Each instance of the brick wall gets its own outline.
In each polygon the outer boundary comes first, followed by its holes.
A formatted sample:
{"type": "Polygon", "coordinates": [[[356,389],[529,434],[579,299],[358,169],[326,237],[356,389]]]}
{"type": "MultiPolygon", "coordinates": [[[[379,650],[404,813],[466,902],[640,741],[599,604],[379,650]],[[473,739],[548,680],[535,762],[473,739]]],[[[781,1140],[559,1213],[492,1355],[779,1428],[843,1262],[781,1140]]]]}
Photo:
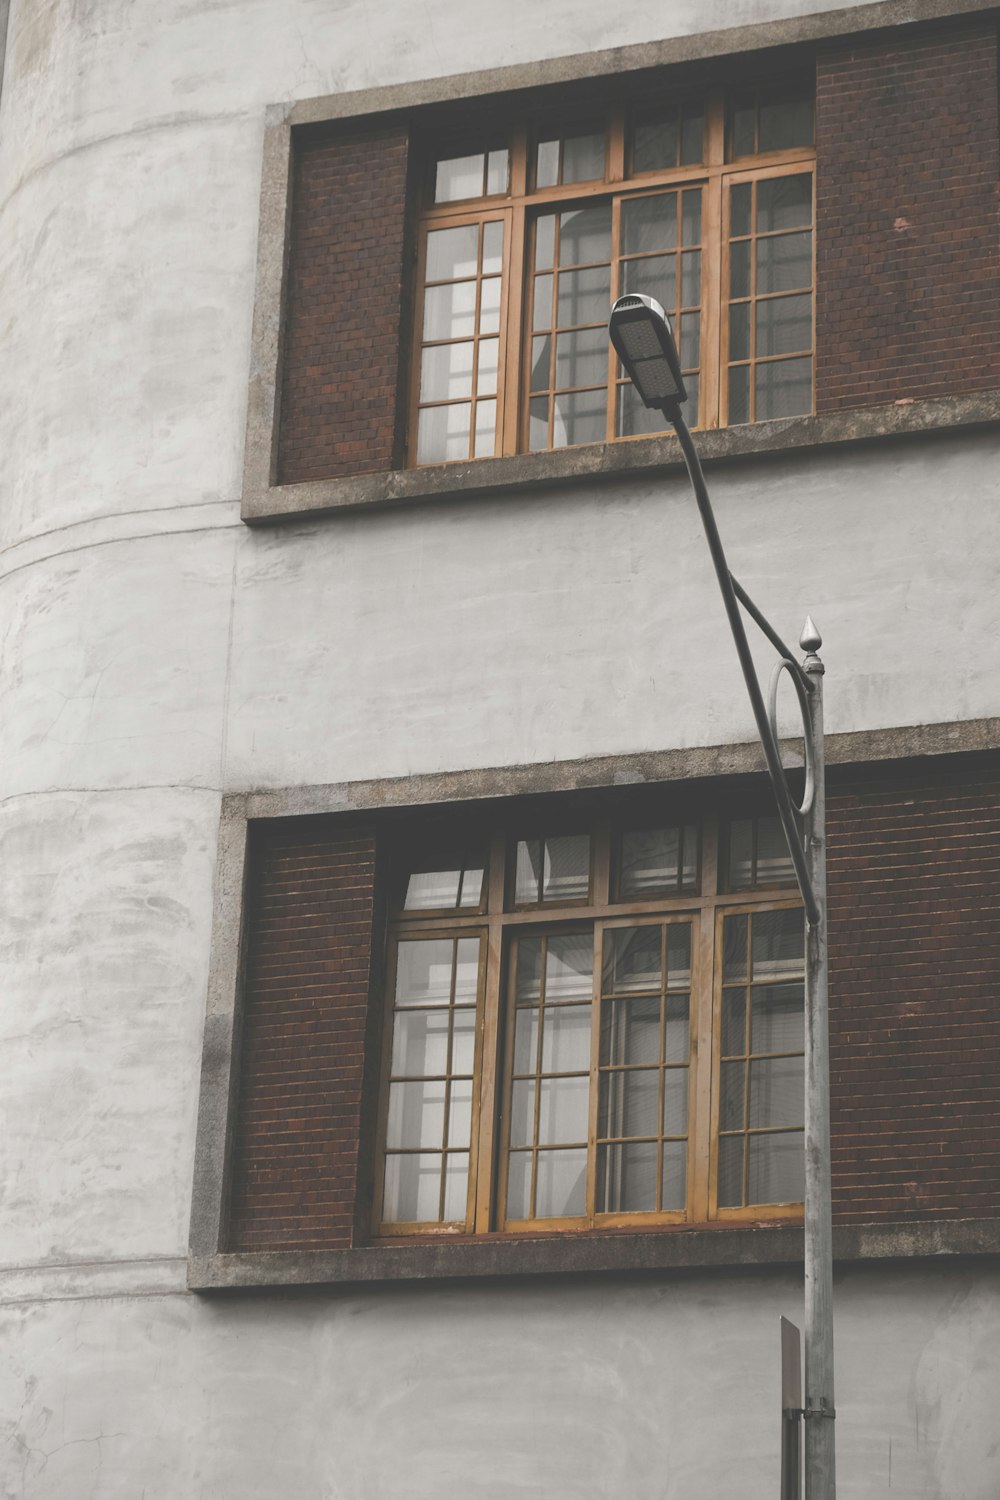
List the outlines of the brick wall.
{"type": "Polygon", "coordinates": [[[979,25],[901,41],[837,48],[817,59],[817,348],[816,401],[819,412],[1000,386],[1000,255],[998,249],[997,37],[995,27],[979,25]]]}
{"type": "Polygon", "coordinates": [[[399,391],[408,137],[403,128],[335,138],[309,139],[295,143],[278,448],[279,484],[389,470],[394,465],[399,391]]]}
{"type": "Polygon", "coordinates": [[[959,1217],[994,1217],[1000,1214],[1000,774],[956,767],[894,772],[844,786],[830,796],[829,850],[834,1217],[841,1222],[959,1217]]]}
{"type": "Polygon", "coordinates": [[[374,838],[371,828],[342,829],[313,822],[255,829],[251,845],[243,1035],[239,1095],[232,1157],[229,1247],[233,1249],[300,1249],[345,1247],[351,1244],[355,1207],[365,1031],[368,1010],[374,889],[374,838]]]}

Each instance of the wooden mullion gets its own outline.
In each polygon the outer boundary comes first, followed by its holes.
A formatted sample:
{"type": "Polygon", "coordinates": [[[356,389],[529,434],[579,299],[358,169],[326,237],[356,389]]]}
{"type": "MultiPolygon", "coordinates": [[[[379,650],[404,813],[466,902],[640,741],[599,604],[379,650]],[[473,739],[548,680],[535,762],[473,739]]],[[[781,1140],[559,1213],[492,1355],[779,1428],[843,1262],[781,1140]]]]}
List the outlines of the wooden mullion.
{"type": "Polygon", "coordinates": [[[518,451],[518,427],[520,396],[521,340],[527,317],[525,290],[526,260],[528,254],[523,202],[507,212],[504,229],[505,240],[504,275],[506,301],[501,310],[501,335],[504,346],[498,364],[497,411],[497,441],[495,447],[503,455],[512,455],[518,451]]]}
{"type": "Polygon", "coordinates": [[[486,970],[480,1040],[477,1036],[477,1056],[479,1064],[474,1085],[473,1110],[478,1123],[476,1141],[474,1226],[477,1233],[487,1233],[492,1227],[492,1209],[495,1196],[496,1133],[499,1110],[497,1095],[499,1058],[499,1037],[502,1005],[503,927],[501,920],[504,906],[506,838],[499,829],[491,839],[487,869],[487,904],[486,970]]]}

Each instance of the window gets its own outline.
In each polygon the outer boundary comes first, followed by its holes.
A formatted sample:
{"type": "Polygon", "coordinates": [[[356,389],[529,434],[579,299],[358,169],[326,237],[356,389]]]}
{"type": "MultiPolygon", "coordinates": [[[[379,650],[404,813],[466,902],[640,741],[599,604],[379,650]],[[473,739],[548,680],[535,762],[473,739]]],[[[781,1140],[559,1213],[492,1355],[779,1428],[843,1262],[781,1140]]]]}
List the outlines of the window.
{"type": "Polygon", "coordinates": [[[786,1217],[800,1213],[803,1188],[803,920],[777,818],[745,817],[726,822],[663,820],[466,828],[461,839],[417,832],[395,847],[391,860],[375,1232],[384,1236],[508,1232],[786,1217]]]}
{"type": "Polygon", "coordinates": [[[426,465],[605,441],[663,430],[662,418],[642,406],[610,351],[606,330],[610,303],[624,292],[649,293],[672,317],[689,395],[689,424],[704,428],[803,414],[813,410],[813,97],[802,84],[647,99],[580,117],[541,120],[475,141],[430,143],[418,232],[415,346],[408,439],[410,462],[426,465]]]}

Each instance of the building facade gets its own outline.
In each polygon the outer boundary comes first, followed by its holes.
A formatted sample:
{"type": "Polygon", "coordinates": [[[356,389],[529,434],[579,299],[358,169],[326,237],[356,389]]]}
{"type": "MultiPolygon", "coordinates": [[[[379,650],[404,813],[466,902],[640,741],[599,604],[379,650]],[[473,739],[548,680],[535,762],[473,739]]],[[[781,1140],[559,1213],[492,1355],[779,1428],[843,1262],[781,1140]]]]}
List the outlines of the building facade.
{"type": "Polygon", "coordinates": [[[608,302],[623,291],[651,292],[674,318],[697,440],[734,570],[787,640],[811,612],[826,637],[838,1461],[844,1496],[992,1500],[1000,1487],[999,1396],[1000,691],[994,658],[997,418],[1000,413],[998,12],[967,3],[637,5],[623,18],[595,5],[390,7],[11,0],[0,103],[3,736],[3,1492],[12,1496],[583,1496],[777,1493],[779,1314],[802,1321],[802,919],[732,646],[675,441],[637,403],[607,349],[608,302]]]}

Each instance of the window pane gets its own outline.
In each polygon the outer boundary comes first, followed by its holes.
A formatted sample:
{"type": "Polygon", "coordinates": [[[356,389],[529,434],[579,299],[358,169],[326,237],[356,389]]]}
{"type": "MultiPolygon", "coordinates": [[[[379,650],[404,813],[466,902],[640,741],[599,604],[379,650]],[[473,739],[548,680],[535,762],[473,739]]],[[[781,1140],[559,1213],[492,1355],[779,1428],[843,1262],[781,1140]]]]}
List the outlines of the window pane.
{"type": "Polygon", "coordinates": [[[501,280],[498,276],[483,279],[481,286],[479,321],[479,333],[484,334],[497,333],[499,329],[501,297],[501,280]]]}
{"type": "Polygon", "coordinates": [[[700,163],[703,159],[704,117],[702,113],[685,110],[682,128],[681,153],[681,165],[691,165],[700,163]]]}
{"type": "Polygon", "coordinates": [[[539,141],[537,146],[535,179],[537,187],[545,187],[557,184],[559,176],[559,166],[560,144],[559,140],[539,141]]]}
{"type": "Polygon", "coordinates": [[[395,1083],[390,1085],[387,1133],[387,1144],[389,1148],[443,1147],[445,1083],[438,1080],[395,1083]]]}
{"type": "Polygon", "coordinates": [[[570,999],[591,998],[593,987],[593,939],[590,933],[553,936],[548,939],[545,984],[546,1004],[570,999]]]}
{"type": "Polygon", "coordinates": [[[453,952],[452,939],[424,939],[420,940],[402,941],[398,944],[395,1000],[396,1006],[431,1005],[447,1005],[450,999],[453,952]]]}
{"type": "Polygon", "coordinates": [[[804,915],[799,908],[754,914],[752,924],[752,978],[756,981],[800,977],[804,962],[804,915]]]}
{"type": "Polygon", "coordinates": [[[507,1218],[513,1220],[530,1218],[531,1213],[530,1200],[531,1189],[532,1157],[531,1151],[511,1152],[508,1161],[508,1174],[506,1212],[507,1218]]]}
{"type": "Polygon", "coordinates": [[[660,998],[644,998],[628,1001],[605,1002],[602,1020],[601,1064],[625,1064],[658,1063],[660,1059],[660,998]]]}
{"type": "Polygon", "coordinates": [[[804,1119],[804,1065],[802,1057],[779,1057],[750,1062],[749,1123],[750,1128],[801,1125],[804,1119]]]}
{"type": "Polygon", "coordinates": [[[769,884],[794,881],[794,867],[780,819],[776,816],[757,819],[757,848],[755,878],[757,884],[769,884]]]}
{"type": "Polygon", "coordinates": [[[658,1149],[656,1141],[622,1145],[601,1146],[598,1151],[598,1212],[638,1212],[655,1210],[658,1163],[658,1149]]]}
{"type": "Polygon", "coordinates": [[[560,327],[607,322],[610,298],[610,266],[601,266],[563,272],[558,276],[557,322],[560,327]]]}
{"type": "Polygon", "coordinates": [[[745,1126],[745,1098],[746,1064],[742,1062],[722,1062],[720,1072],[720,1101],[719,1124],[721,1130],[742,1130],[745,1126]]]}
{"type": "Polygon", "coordinates": [[[758,357],[776,356],[810,349],[812,342],[812,295],[805,294],[762,300],[756,303],[756,352],[758,357]]]}
{"type": "Polygon", "coordinates": [[[537,1152],[537,1174],[535,1216],[539,1218],[579,1216],[586,1211],[586,1166],[587,1156],[585,1150],[558,1150],[537,1152]]]}
{"type": "Polygon", "coordinates": [[[750,241],[739,241],[730,245],[730,296],[735,299],[750,296],[750,241]]]}
{"type": "Polygon", "coordinates": [[[536,398],[531,399],[529,406],[529,451],[537,451],[547,448],[548,444],[549,397],[536,398]]]}
{"type": "Polygon", "coordinates": [[[750,358],[750,303],[732,303],[729,312],[729,355],[731,360],[745,360],[750,358]]]}
{"type": "Polygon", "coordinates": [[[466,908],[474,908],[479,906],[482,898],[482,888],[485,868],[481,865],[466,867],[463,874],[459,907],[466,908]]]}
{"type": "Polygon", "coordinates": [[[424,341],[448,340],[472,336],[475,330],[476,282],[469,280],[427,288],[425,295],[423,333],[424,341]]]}
{"type": "Polygon", "coordinates": [[[756,231],[760,233],[810,226],[812,217],[812,178],[810,173],[773,178],[757,182],[756,231]]]}
{"type": "Polygon", "coordinates": [[[671,924],[667,929],[667,986],[676,988],[678,986],[688,987],[690,983],[691,930],[689,924],[671,924]]]}
{"type": "Polygon", "coordinates": [[[478,348],[477,373],[477,389],[479,396],[495,394],[497,390],[499,339],[487,338],[480,342],[478,348]]]}
{"type": "Polygon", "coordinates": [[[663,1130],[665,1135],[676,1136],[686,1135],[688,1128],[688,1100],[689,1074],[687,1068],[672,1068],[665,1071],[664,1080],[664,1107],[663,1130]]]}
{"type": "Polygon", "coordinates": [[[466,403],[423,408],[419,413],[418,422],[417,461],[421,464],[453,461],[469,457],[469,426],[471,414],[471,405],[466,403]]]}
{"type": "Polygon", "coordinates": [[[531,367],[531,391],[549,389],[551,381],[551,363],[552,335],[547,334],[534,338],[532,342],[531,367]]]}
{"type": "Polygon", "coordinates": [[[811,96],[797,99],[761,101],[759,113],[759,151],[764,152],[809,146],[813,143],[813,127],[814,105],[811,96]]]}
{"type": "Polygon", "coordinates": [[[637,117],[633,137],[633,171],[637,173],[660,170],[678,165],[679,139],[679,122],[675,111],[658,117],[654,113],[649,112],[637,117]]]}
{"type": "Polygon", "coordinates": [[[481,196],[483,192],[484,164],[484,153],[439,161],[436,168],[435,202],[440,203],[481,196]]]}
{"type": "Polygon", "coordinates": [[[546,901],[560,901],[584,898],[589,894],[590,868],[590,835],[552,837],[545,841],[545,854],[542,899],[546,901]]]}
{"type": "Polygon", "coordinates": [[[544,1019],[541,1069],[543,1073],[564,1073],[589,1069],[591,1050],[591,1006],[546,1008],[544,1019]]]}
{"type": "Polygon", "coordinates": [[[454,1075],[472,1075],[474,1066],[476,1022],[476,1010],[471,1009],[458,1009],[454,1011],[451,1070],[454,1075]]]}
{"type": "Polygon", "coordinates": [[[496,413],[496,400],[490,399],[477,402],[474,453],[475,458],[491,456],[495,451],[496,413]]]}
{"type": "Polygon", "coordinates": [[[674,1210],[678,1211],[683,1210],[686,1204],[686,1185],[687,1143],[682,1141],[668,1141],[663,1143],[662,1192],[661,1206],[664,1211],[674,1210]]]}
{"type": "Polygon", "coordinates": [[[428,232],[425,278],[426,282],[447,281],[476,276],[478,267],[479,225],[473,224],[428,232]]]}
{"type": "Polygon", "coordinates": [[[735,99],[731,117],[730,144],[729,155],[731,159],[753,154],[755,150],[756,136],[756,115],[755,102],[752,95],[735,99]]]}
{"type": "Polygon", "coordinates": [[[804,1045],[804,993],[802,984],[786,984],[779,986],[755,986],[751,992],[751,1046],[754,1053],[802,1052],[804,1045]]]}
{"type": "Polygon", "coordinates": [[[439,1201],[443,1156],[436,1154],[415,1154],[395,1155],[391,1154],[386,1157],[383,1203],[383,1218],[388,1222],[437,1222],[439,1217],[439,1201]]]}
{"type": "Polygon", "coordinates": [[[462,874],[460,868],[453,870],[411,872],[408,881],[404,904],[404,911],[457,907],[462,874]]]}
{"type": "Polygon", "coordinates": [[[685,306],[694,306],[700,304],[701,298],[701,251],[683,251],[681,258],[682,268],[681,303],[685,306]]]}
{"type": "Polygon", "coordinates": [[[808,230],[761,239],[757,246],[757,291],[761,294],[789,291],[801,288],[809,288],[812,284],[812,232],[808,230]]]}
{"type": "Polygon", "coordinates": [[[533,328],[537,330],[544,330],[553,326],[553,318],[552,298],[553,292],[553,276],[549,273],[535,278],[533,298],[533,328]]]}
{"type": "Polygon", "coordinates": [[[509,175],[509,154],[507,148],[489,152],[487,162],[487,194],[492,196],[506,193],[508,189],[509,175]]]}
{"type": "Polygon", "coordinates": [[[689,1056],[690,1042],[690,1019],[689,1012],[690,1004],[688,996],[668,996],[666,1002],[665,1060],[669,1063],[686,1062],[689,1056]]]}
{"type": "Polygon", "coordinates": [[[684,244],[690,246],[698,243],[701,238],[701,189],[686,190],[683,194],[683,224],[682,228],[684,244]]]}
{"type": "Polygon", "coordinates": [[[542,840],[518,841],[516,859],[515,900],[518,904],[538,902],[540,894],[540,883],[542,867],[542,840]]]}
{"type": "Polygon", "coordinates": [[[627,898],[673,892],[679,884],[681,837],[679,827],[627,832],[622,835],[621,848],[620,897],[627,898]]]}
{"type": "Polygon", "coordinates": [[[750,234],[751,224],[751,206],[752,184],[743,182],[732,187],[730,195],[730,235],[736,237],[750,234]]]}
{"type": "Polygon", "coordinates": [[[511,1102],[510,1141],[511,1148],[531,1145],[534,1141],[536,1084],[534,1079],[515,1080],[512,1086],[511,1102]]]}
{"type": "Polygon", "coordinates": [[[680,320],[679,352],[682,369],[697,369],[700,364],[700,338],[701,320],[700,313],[682,313],[680,320]]]}
{"type": "Polygon", "coordinates": [[[672,315],[676,302],[676,281],[677,269],[676,254],[666,254],[645,257],[637,260],[627,261],[622,264],[623,293],[653,296],[672,315]]]}
{"type": "Polygon", "coordinates": [[[563,142],[562,165],[562,183],[580,182],[603,178],[605,171],[605,134],[601,132],[567,138],[563,142]]]}
{"type": "Polygon", "coordinates": [[[749,1137],[748,1203],[798,1203],[804,1199],[804,1149],[802,1132],[749,1137]]]}
{"type": "Polygon", "coordinates": [[[470,1144],[472,1093],[472,1080],[458,1080],[450,1084],[449,1112],[447,1146],[452,1147],[466,1147],[470,1144]]]}
{"type": "Polygon", "coordinates": [[[553,263],[555,235],[556,214],[541,215],[536,221],[535,238],[535,255],[534,264],[536,270],[541,270],[551,267],[553,263]]]}
{"type": "Polygon", "coordinates": [[[735,981],[745,981],[747,977],[747,919],[745,915],[739,914],[724,918],[724,978],[726,982],[735,981]]]}
{"type": "Polygon", "coordinates": [[[554,419],[553,446],[557,447],[604,441],[605,435],[607,396],[604,388],[600,390],[560,395],[554,398],[555,415],[554,419]]]}
{"type": "Polygon", "coordinates": [[[721,1048],[723,1057],[739,1056],[746,1052],[746,993],[744,987],[738,989],[728,989],[723,992],[723,1004],[721,1048]]]}
{"type": "Polygon", "coordinates": [[[758,420],[770,418],[775,419],[809,413],[812,409],[812,358],[779,361],[758,366],[755,373],[756,416],[758,420]]]}
{"type": "Polygon", "coordinates": [[[627,200],[621,206],[622,253],[626,255],[651,251],[671,250],[677,246],[677,192],[672,192],[627,200]]]}
{"type": "Polygon", "coordinates": [[[655,409],[646,408],[631,382],[627,382],[618,386],[617,430],[618,436],[629,436],[662,433],[665,429],[663,414],[655,409]]]}
{"type": "Polygon", "coordinates": [[[589,1096],[589,1077],[542,1079],[540,1087],[539,1142],[548,1145],[568,1144],[586,1142],[588,1133],[589,1096]]]}
{"type": "Polygon", "coordinates": [[[558,334],[556,341],[555,383],[557,388],[592,386],[605,383],[607,376],[609,342],[606,328],[597,328],[558,334]]]}
{"type": "Polygon", "coordinates": [[[728,421],[734,425],[749,422],[749,366],[739,366],[731,368],[729,375],[728,421]]]}
{"type": "Polygon", "coordinates": [[[393,1076],[424,1076],[447,1074],[448,1068],[449,1011],[405,1011],[394,1017],[391,1068],[393,1076]]]}
{"type": "Polygon", "coordinates": [[[539,1003],[541,991],[542,955],[542,941],[538,938],[521,938],[518,943],[517,973],[516,980],[516,996],[518,1005],[539,1003]]]}
{"type": "Polygon", "coordinates": [[[467,1212],[469,1155],[464,1153],[449,1153],[445,1159],[445,1187],[444,1222],[465,1221],[467,1212]]]}
{"type": "Polygon", "coordinates": [[[472,365],[474,344],[469,342],[430,346],[422,351],[421,362],[420,400],[424,402],[445,401],[471,396],[472,390],[472,365]]]}
{"type": "Polygon", "coordinates": [[[606,992],[625,993],[643,990],[660,990],[662,973],[662,928],[657,925],[610,929],[605,935],[604,987],[606,992]]]}
{"type": "Polygon", "coordinates": [[[720,1138],[718,1161],[718,1188],[717,1193],[719,1207],[740,1207],[743,1202],[743,1174],[745,1137],[741,1136],[720,1138]]]}
{"type": "Polygon", "coordinates": [[[515,1021],[515,1032],[513,1066],[514,1075],[534,1073],[538,1060],[539,1013],[535,1007],[524,1006],[517,1009],[515,1021]]]}
{"type": "Polygon", "coordinates": [[[480,939],[476,938],[462,938],[457,941],[455,996],[455,1003],[475,1001],[478,991],[480,939]]]}
{"type": "Polygon", "coordinates": [[[644,1069],[606,1072],[601,1075],[599,1110],[599,1134],[603,1137],[655,1136],[659,1134],[659,1114],[661,1086],[659,1069],[644,1069]]]}
{"type": "Polygon", "coordinates": [[[754,878],[753,847],[753,820],[732,820],[729,829],[729,863],[728,886],[732,889],[739,889],[752,885],[754,878]]]}
{"type": "Polygon", "coordinates": [[[560,264],[564,266],[609,260],[611,251],[611,203],[602,203],[563,212],[560,216],[560,264]]]}

